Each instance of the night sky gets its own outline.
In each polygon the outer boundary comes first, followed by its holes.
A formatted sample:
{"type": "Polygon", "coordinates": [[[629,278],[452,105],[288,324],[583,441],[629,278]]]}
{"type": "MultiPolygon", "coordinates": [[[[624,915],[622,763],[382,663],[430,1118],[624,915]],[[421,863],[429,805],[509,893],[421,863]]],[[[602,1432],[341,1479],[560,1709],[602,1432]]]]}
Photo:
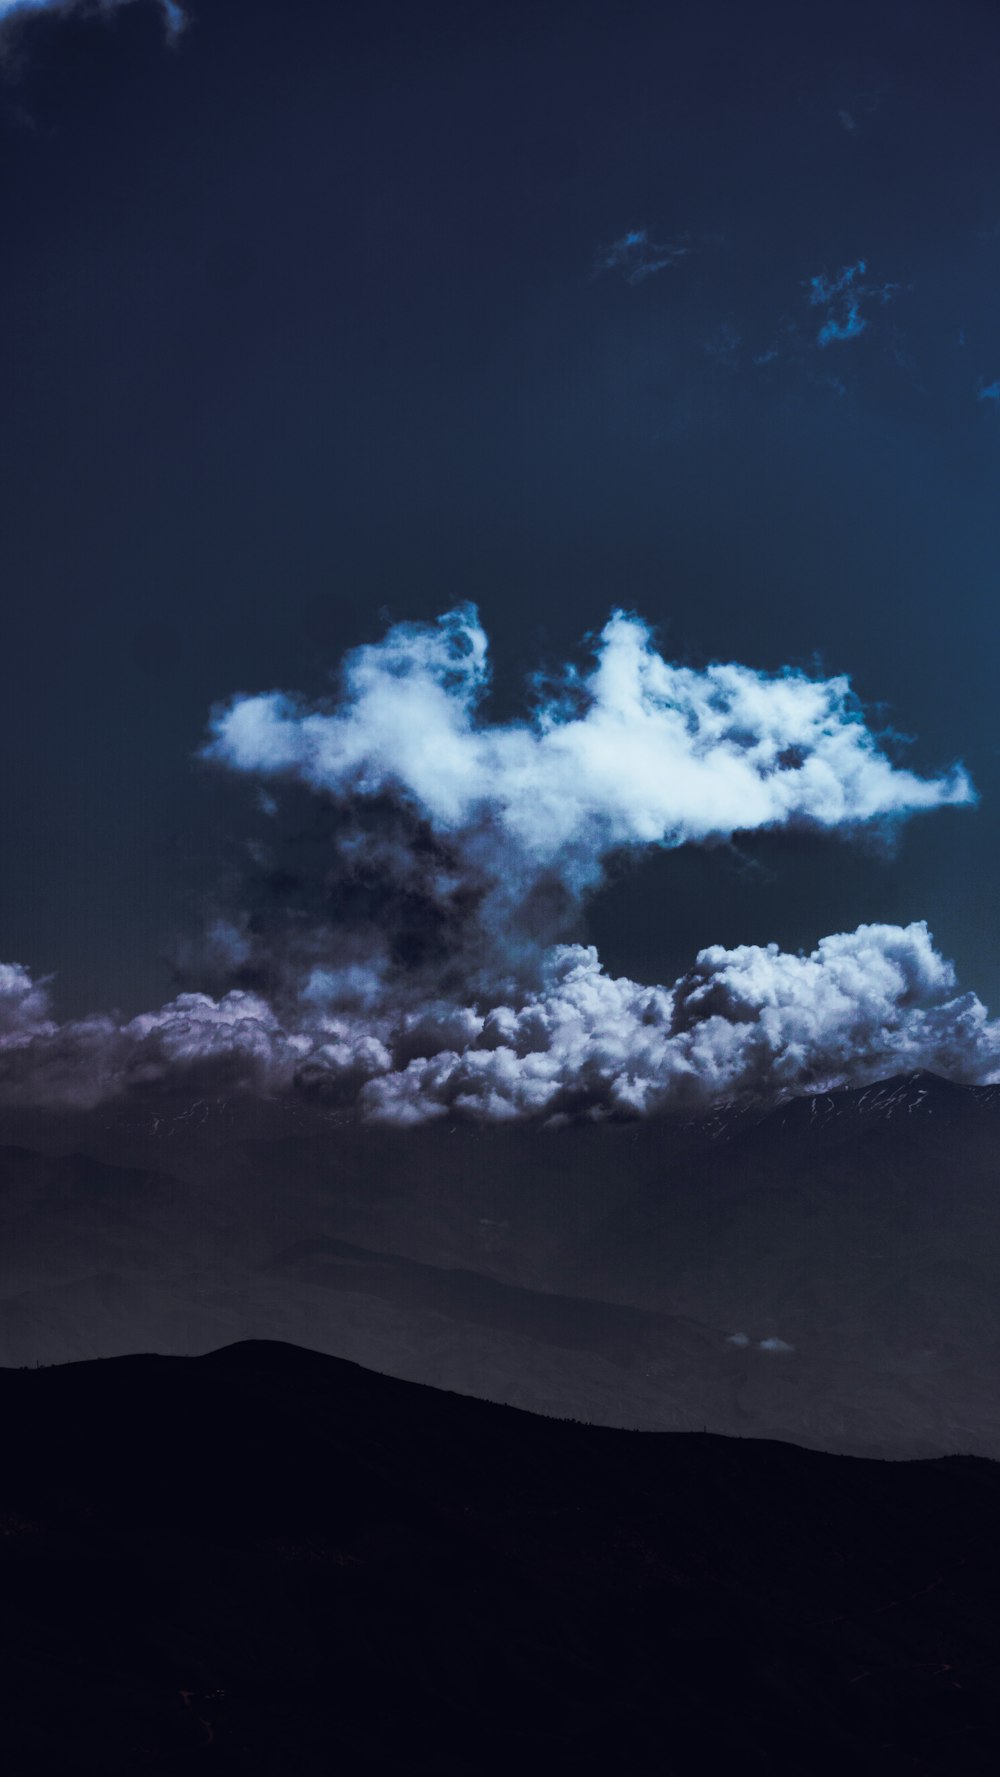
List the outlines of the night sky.
{"type": "Polygon", "coordinates": [[[771,2],[394,4],[199,0],[177,33],[154,0],[100,10],[82,5],[11,13],[2,28],[0,174],[6,250],[0,296],[4,661],[0,955],[53,982],[58,1017],[116,1008],[127,1017],[197,985],[197,937],[234,898],[253,899],[264,847],[271,898],[315,808],[300,785],[275,818],[256,783],[201,758],[213,708],[276,689],[322,700],[344,651],[472,600],[491,645],[490,719],[523,713],[525,675],[573,659],[615,606],[640,614],[666,660],[699,670],[715,661],[849,678],[895,762],[928,779],[963,761],[980,800],[859,836],[787,828],[631,857],[586,904],[580,930],[610,973],[670,984],[704,945],[778,945],[793,953],[865,923],[925,921],[963,986],[1000,1008],[994,884],[1000,840],[996,595],[1000,562],[1000,140],[996,115],[1000,15],[973,0],[817,9],[771,2]]]}

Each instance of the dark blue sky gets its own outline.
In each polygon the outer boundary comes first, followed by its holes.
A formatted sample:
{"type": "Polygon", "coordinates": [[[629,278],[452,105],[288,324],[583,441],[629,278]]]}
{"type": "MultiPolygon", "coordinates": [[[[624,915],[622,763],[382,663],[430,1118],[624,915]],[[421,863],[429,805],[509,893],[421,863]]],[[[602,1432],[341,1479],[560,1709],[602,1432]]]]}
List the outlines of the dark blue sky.
{"type": "Polygon", "coordinates": [[[213,700],[286,686],[317,696],[343,648],[381,635],[387,617],[431,617],[462,598],[477,601],[495,653],[497,709],[515,708],[521,674],[571,651],[616,603],[641,611],[675,659],[842,670],[912,743],[900,757],[925,772],[964,758],[983,801],[913,822],[893,858],[834,839],[760,836],[728,852],[664,853],[625,873],[591,910],[606,967],[670,980],[701,944],[778,941],[792,949],[863,921],[925,918],[966,984],[1000,1005],[994,885],[1000,836],[996,596],[1000,565],[1000,327],[1000,16],[993,5],[963,3],[817,8],[766,3],[317,5],[307,0],[203,0],[172,49],[153,5],[132,4],[110,18],[39,17],[20,29],[0,77],[2,584],[5,590],[0,955],[57,975],[60,1011],[156,1003],[172,989],[168,959],[182,934],[197,930],[261,822],[251,792],[195,763],[213,700]],[[838,299],[810,304],[810,282],[863,263],[838,299]],[[645,229],[647,243],[598,274],[614,243],[645,229]],[[635,279],[634,270],[681,246],[674,263],[635,279]],[[856,337],[817,341],[829,320],[856,337]]]}

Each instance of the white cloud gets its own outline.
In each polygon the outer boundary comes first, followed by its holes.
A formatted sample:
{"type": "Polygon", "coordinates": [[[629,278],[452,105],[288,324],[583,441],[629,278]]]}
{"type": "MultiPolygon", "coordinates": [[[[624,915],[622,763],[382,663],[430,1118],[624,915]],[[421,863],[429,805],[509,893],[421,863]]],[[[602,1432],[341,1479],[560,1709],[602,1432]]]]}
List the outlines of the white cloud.
{"type": "Polygon", "coordinates": [[[6,1042],[17,1043],[27,1033],[40,1033],[52,1028],[49,1016],[50,1003],[47,982],[36,983],[21,964],[0,964],[0,1050],[6,1042]]]}
{"type": "Polygon", "coordinates": [[[480,868],[492,843],[498,874],[558,866],[578,890],[595,883],[605,854],[619,846],[670,846],[730,838],[735,832],[800,824],[842,829],[975,798],[962,767],[925,779],[893,764],[867,726],[844,676],[818,680],[789,669],[771,675],[733,662],[698,669],[670,664],[657,653],[647,625],[620,610],[613,613],[594,645],[594,667],[582,674],[567,666],[553,689],[536,683],[533,709],[525,721],[493,723],[479,713],[488,682],[487,640],[474,607],[466,604],[427,625],[397,625],[382,642],[357,649],[345,658],[339,700],[314,709],[279,691],[238,698],[215,713],[207,756],[242,773],[298,779],[344,802],[392,792],[404,797],[440,834],[467,836],[480,868]]]}
{"type": "Polygon", "coordinates": [[[953,968],[939,956],[922,922],[905,928],[877,925],[823,939],[809,956],[781,952],[777,946],[710,947],[700,953],[692,970],[669,990],[606,976],[593,949],[567,946],[550,953],[545,988],[519,1006],[491,1009],[472,1043],[438,1048],[370,1081],[359,1094],[363,1114],[404,1124],[451,1112],[486,1117],[576,1114],[644,1115],[687,1106],[698,1108],[747,1093],[792,1094],[867,1082],[922,1067],[971,1082],[1000,1078],[1000,1028],[973,994],[957,994],[953,968]]]}
{"type": "Polygon", "coordinates": [[[607,976],[592,947],[558,946],[546,955],[542,987],[514,1003],[483,1007],[440,999],[412,1012],[330,1009],[321,996],[303,995],[296,1016],[281,1020],[265,999],[246,993],[182,995],[160,1010],[123,1022],[101,1016],[58,1025],[49,1017],[45,994],[15,965],[0,971],[0,1100],[87,1105],[162,1083],[211,1084],[269,1092],[303,1089],[355,1105],[362,1118],[406,1126],[453,1115],[492,1121],[527,1118],[634,1116],[700,1108],[745,1094],[785,1096],[873,1081],[922,1067],[971,1084],[1000,1080],[1000,1028],[973,994],[958,993],[953,968],[939,956],[922,922],[904,928],[877,924],[823,939],[809,956],[781,952],[777,946],[709,947],[671,989],[607,976]]]}
{"type": "Polygon", "coordinates": [[[168,1083],[318,1094],[355,1106],[361,1118],[404,1125],[452,1115],[485,1119],[644,1116],[741,1096],[817,1092],[923,1067],[968,1082],[1000,1079],[1000,1028],[973,994],[963,994],[924,926],[868,925],[822,939],[810,954],[783,953],[777,945],[707,946],[672,987],[607,976],[593,947],[551,939],[597,882],[611,850],[721,841],[741,830],[802,824],[843,831],[974,797],[962,769],[924,779],[893,764],[852,699],[849,682],[719,663],[699,670],[665,662],[640,620],[616,611],[594,644],[592,668],[535,681],[531,712],[522,722],[491,722],[483,711],[489,676],[486,637],[470,605],[427,625],[405,624],[346,657],[338,698],[313,709],[281,692],[239,698],[215,713],[207,756],[261,780],[299,779],[339,805],[331,841],[319,854],[315,894],[303,863],[288,921],[269,924],[270,911],[215,921],[205,944],[206,969],[237,991],[187,994],[127,1022],[106,1015],[56,1024],[46,989],[15,964],[0,970],[0,1097],[19,1102],[89,1104],[168,1083]],[[268,997],[242,989],[263,979],[274,983],[268,997]]]}
{"type": "Polygon", "coordinates": [[[873,824],[884,832],[914,812],[975,800],[961,766],[928,778],[897,766],[867,724],[846,677],[813,678],[792,669],[769,673],[732,662],[698,668],[669,663],[656,649],[649,628],[637,618],[616,610],[591,645],[591,664],[532,680],[528,711],[521,720],[490,720],[488,642],[474,607],[465,604],[429,624],[399,624],[381,641],[347,654],[334,697],[312,705],[279,690],[236,698],[214,712],[205,756],[272,789],[285,779],[304,783],[337,806],[329,847],[312,868],[318,891],[284,923],[279,909],[241,935],[246,969],[225,980],[281,980],[293,994],[308,978],[311,993],[343,1007],[464,996],[493,1005],[539,986],[545,950],[582,935],[581,906],[600,884],[611,854],[727,841],[739,831],[800,826],[848,835],[873,824]]]}

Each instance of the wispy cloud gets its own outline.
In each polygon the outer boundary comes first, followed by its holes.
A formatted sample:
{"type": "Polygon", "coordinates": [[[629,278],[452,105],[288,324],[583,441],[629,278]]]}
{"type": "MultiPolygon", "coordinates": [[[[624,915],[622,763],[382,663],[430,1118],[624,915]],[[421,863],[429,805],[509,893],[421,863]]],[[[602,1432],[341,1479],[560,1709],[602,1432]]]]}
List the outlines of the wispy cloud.
{"type": "Polygon", "coordinates": [[[869,325],[868,318],[861,312],[863,302],[875,302],[883,306],[891,301],[900,288],[898,284],[871,285],[864,282],[867,266],[866,261],[862,259],[844,268],[833,278],[821,273],[806,280],[807,300],[811,306],[824,308],[826,312],[817,335],[817,345],[824,347],[836,341],[845,341],[859,336],[869,325]]]}
{"type": "Polygon", "coordinates": [[[0,0],[0,28],[41,12],[68,14],[73,13],[108,14],[127,4],[156,4],[162,15],[168,36],[176,39],[188,23],[186,11],[179,0],[0,0]]]}
{"type": "Polygon", "coordinates": [[[594,269],[596,275],[607,272],[618,272],[633,286],[656,274],[673,266],[690,255],[691,247],[686,237],[665,244],[652,241],[646,228],[636,228],[628,231],[608,248],[602,250],[594,269]]]}
{"type": "Polygon", "coordinates": [[[883,95],[880,88],[851,88],[841,94],[844,102],[839,106],[836,112],[837,119],[844,131],[849,134],[855,135],[867,126],[867,120],[872,117],[879,108],[883,95]]]}
{"type": "Polygon", "coordinates": [[[731,321],[724,321],[714,331],[705,342],[704,349],[707,354],[729,367],[733,367],[737,364],[739,351],[743,339],[731,321]]]}

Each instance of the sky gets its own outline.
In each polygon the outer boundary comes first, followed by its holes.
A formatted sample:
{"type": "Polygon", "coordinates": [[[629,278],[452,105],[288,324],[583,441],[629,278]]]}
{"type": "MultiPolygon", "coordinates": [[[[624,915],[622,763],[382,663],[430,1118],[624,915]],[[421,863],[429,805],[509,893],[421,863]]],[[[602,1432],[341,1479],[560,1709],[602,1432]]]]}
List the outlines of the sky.
{"type": "Polygon", "coordinates": [[[8,1091],[98,1098],[131,1079],[234,1048],[268,1086],[332,1075],[373,1114],[407,1120],[458,1105],[483,1116],[659,1108],[685,1093],[828,1084],[919,1064],[978,1080],[1000,1069],[1000,957],[994,912],[1000,812],[995,593],[1000,562],[1000,178],[995,121],[1000,19],[986,3],[846,5],[831,23],[794,4],[310,5],[307,0],[0,5],[2,583],[5,588],[0,953],[6,964],[8,1091]]]}

